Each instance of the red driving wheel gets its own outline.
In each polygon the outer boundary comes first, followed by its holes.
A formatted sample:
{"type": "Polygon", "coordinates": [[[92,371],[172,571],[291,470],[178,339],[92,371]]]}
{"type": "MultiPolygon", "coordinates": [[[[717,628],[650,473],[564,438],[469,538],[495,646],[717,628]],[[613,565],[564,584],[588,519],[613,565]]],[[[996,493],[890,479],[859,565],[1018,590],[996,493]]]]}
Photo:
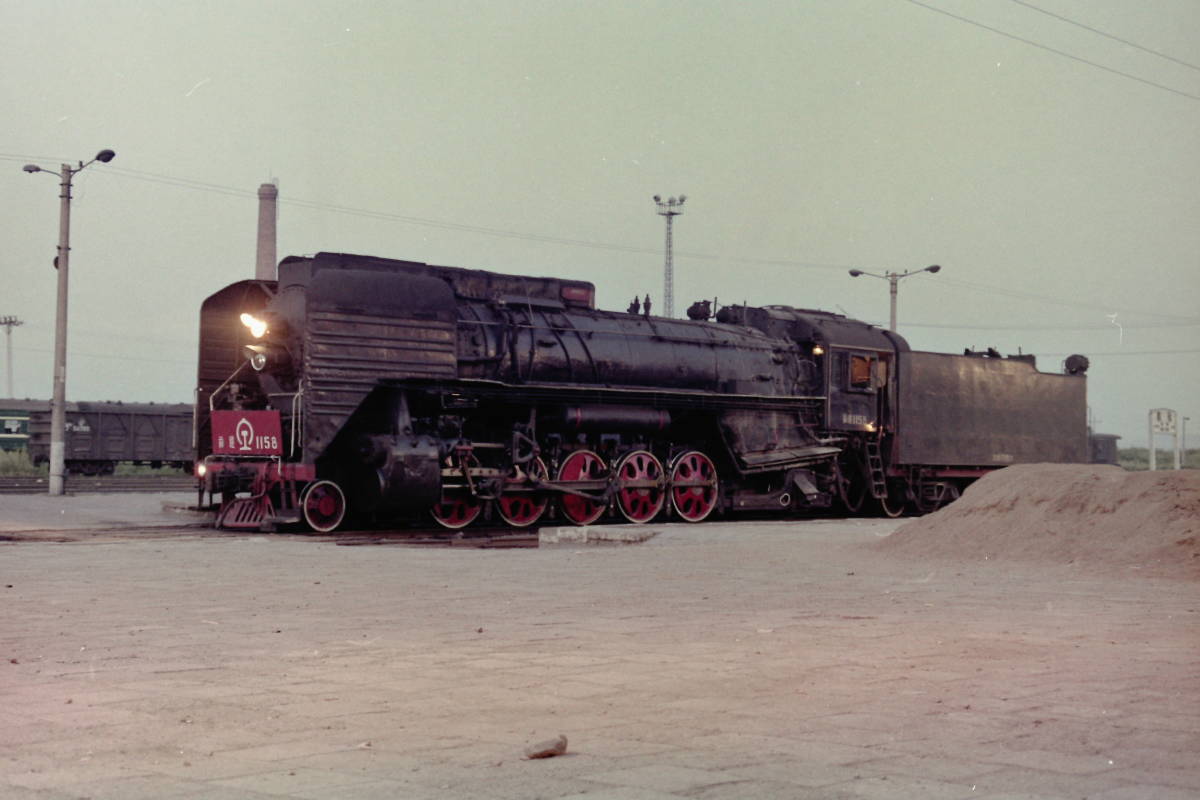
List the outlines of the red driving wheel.
{"type": "Polygon", "coordinates": [[[470,453],[458,455],[453,475],[447,475],[448,469],[443,476],[443,487],[440,501],[431,508],[431,515],[442,526],[451,529],[460,529],[472,523],[479,516],[483,509],[483,503],[472,494],[468,477],[469,470],[479,467],[478,459],[470,453]],[[447,476],[451,478],[451,485],[446,485],[447,476]]]}
{"type": "MultiPolygon", "coordinates": [[[[558,479],[561,482],[604,480],[607,475],[607,468],[602,458],[590,450],[577,450],[568,455],[559,468],[558,479]]],[[[599,519],[605,509],[604,504],[577,495],[565,494],[560,498],[560,505],[565,517],[573,523],[579,525],[587,525],[599,519]]]]}
{"type": "Polygon", "coordinates": [[[662,484],[663,470],[661,462],[649,451],[639,450],[625,454],[618,462],[615,470],[617,477],[617,505],[623,516],[631,522],[638,524],[649,522],[662,510],[666,499],[662,484]]]}
{"type": "Polygon", "coordinates": [[[432,507],[431,512],[434,519],[442,526],[451,529],[460,529],[472,523],[482,512],[483,504],[463,491],[447,491],[443,493],[441,501],[432,507]]]}
{"type": "Polygon", "coordinates": [[[672,506],[681,519],[688,522],[699,522],[708,517],[717,506],[718,496],[718,485],[717,472],[714,464],[710,458],[700,451],[688,451],[675,458],[672,464],[670,475],[670,494],[672,506]]]}
{"type": "Polygon", "coordinates": [[[505,481],[505,488],[496,502],[496,509],[503,520],[513,527],[526,527],[538,521],[549,505],[549,500],[542,491],[535,488],[534,483],[547,479],[548,471],[543,461],[539,458],[529,462],[526,469],[514,464],[512,472],[505,481]]]}

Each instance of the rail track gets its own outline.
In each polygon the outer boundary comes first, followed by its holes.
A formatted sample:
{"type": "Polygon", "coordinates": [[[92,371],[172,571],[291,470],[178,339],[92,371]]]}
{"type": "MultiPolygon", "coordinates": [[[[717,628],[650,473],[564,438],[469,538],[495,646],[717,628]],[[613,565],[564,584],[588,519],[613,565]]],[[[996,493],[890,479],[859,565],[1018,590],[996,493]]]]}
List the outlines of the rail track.
{"type": "MultiPolygon", "coordinates": [[[[65,491],[69,493],[183,492],[195,490],[195,478],[186,474],[172,475],[100,476],[66,476],[64,483],[65,491]]],[[[48,478],[42,476],[0,477],[0,494],[32,494],[43,493],[48,490],[48,478]]]]}
{"type": "Polygon", "coordinates": [[[456,547],[498,549],[536,548],[540,544],[537,530],[515,530],[504,528],[485,529],[469,532],[454,532],[432,529],[397,531],[356,531],[330,537],[326,540],[342,546],[394,545],[416,547],[456,547]]]}

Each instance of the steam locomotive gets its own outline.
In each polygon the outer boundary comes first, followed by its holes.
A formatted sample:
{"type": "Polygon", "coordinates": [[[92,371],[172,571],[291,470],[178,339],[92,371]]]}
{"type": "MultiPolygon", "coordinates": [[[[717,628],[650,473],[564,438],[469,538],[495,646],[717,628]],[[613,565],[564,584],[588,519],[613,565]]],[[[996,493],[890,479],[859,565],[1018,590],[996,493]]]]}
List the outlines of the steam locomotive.
{"type": "Polygon", "coordinates": [[[735,511],[880,513],[927,512],[956,498],[965,485],[990,470],[1018,462],[1087,462],[1085,357],[1071,356],[1062,375],[1040,372],[1032,356],[968,351],[960,355],[914,351],[895,333],[833,313],[782,306],[691,306],[686,321],[655,316],[635,301],[626,312],[595,309],[595,285],[582,281],[505,274],[356,255],[323,253],[281,261],[277,281],[245,280],[207,297],[201,309],[195,442],[201,493],[219,505],[218,526],[259,529],[300,522],[323,533],[359,521],[422,514],[453,530],[483,519],[523,528],[546,518],[586,526],[607,516],[640,524],[662,517],[689,522],[735,511]]]}

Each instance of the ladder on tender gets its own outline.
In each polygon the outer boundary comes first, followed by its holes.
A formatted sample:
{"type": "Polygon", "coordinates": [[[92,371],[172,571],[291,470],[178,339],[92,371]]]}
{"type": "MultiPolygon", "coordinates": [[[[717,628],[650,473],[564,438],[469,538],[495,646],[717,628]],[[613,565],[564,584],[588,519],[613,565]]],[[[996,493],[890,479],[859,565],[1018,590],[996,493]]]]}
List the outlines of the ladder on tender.
{"type": "Polygon", "coordinates": [[[876,499],[884,499],[887,495],[887,487],[878,440],[866,440],[865,448],[868,470],[870,476],[872,497],[876,499]]]}

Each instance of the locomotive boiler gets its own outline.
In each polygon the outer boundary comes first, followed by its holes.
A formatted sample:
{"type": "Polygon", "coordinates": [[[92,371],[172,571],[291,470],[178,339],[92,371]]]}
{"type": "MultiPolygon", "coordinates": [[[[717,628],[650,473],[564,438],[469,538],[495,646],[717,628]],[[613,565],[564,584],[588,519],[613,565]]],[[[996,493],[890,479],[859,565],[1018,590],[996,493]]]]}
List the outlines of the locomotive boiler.
{"type": "Polygon", "coordinates": [[[662,516],[691,523],[731,511],[801,512],[834,507],[894,515],[937,508],[985,471],[1020,461],[1087,461],[1085,359],[1074,356],[1067,374],[1041,373],[1028,355],[914,353],[897,334],[829,312],[774,306],[694,306],[687,320],[663,319],[635,306],[624,312],[595,309],[593,283],[505,274],[362,256],[324,253],[280,262],[277,281],[242,280],[208,297],[201,309],[195,442],[202,491],[220,501],[219,526],[262,529],[301,521],[316,531],[332,531],[351,518],[366,520],[425,514],[447,528],[462,528],[482,517],[520,528],[550,518],[584,526],[608,516],[641,524],[662,516]]]}

